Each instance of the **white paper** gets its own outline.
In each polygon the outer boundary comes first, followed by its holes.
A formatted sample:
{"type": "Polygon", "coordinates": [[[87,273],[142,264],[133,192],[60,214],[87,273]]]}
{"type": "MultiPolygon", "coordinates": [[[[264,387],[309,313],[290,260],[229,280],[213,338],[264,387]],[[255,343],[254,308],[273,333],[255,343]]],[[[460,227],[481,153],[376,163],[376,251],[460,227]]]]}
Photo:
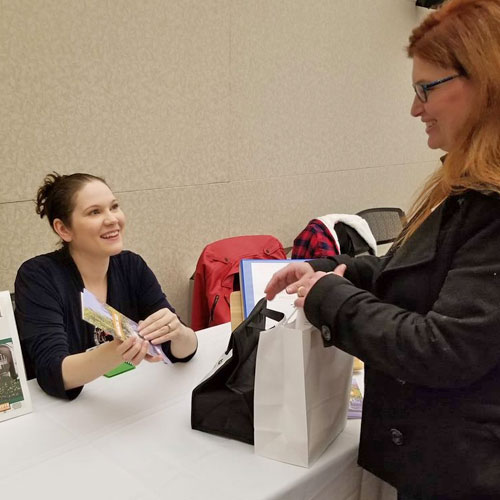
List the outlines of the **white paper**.
{"type": "MultiPolygon", "coordinates": [[[[274,274],[275,273],[292,262],[294,262],[289,260],[283,261],[278,260],[274,261],[265,260],[263,261],[255,261],[251,263],[252,277],[253,304],[255,305],[259,300],[265,296],[264,290],[274,274]]],[[[285,317],[289,317],[295,309],[294,302],[297,298],[297,294],[289,294],[284,290],[277,294],[273,300],[268,302],[268,308],[274,310],[285,313],[285,317]]],[[[266,328],[269,328],[277,323],[277,322],[267,317],[266,324],[266,328]]]]}

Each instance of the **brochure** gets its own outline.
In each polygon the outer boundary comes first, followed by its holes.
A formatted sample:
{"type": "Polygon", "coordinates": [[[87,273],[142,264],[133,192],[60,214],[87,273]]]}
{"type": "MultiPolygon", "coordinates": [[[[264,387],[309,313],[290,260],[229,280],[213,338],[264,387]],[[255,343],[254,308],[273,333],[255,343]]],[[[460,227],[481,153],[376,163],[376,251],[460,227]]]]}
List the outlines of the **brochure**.
{"type": "MultiPolygon", "coordinates": [[[[123,341],[132,336],[137,336],[142,338],[138,330],[138,324],[115,309],[107,304],[101,302],[88,290],[85,288],[81,294],[82,300],[82,316],[84,320],[114,337],[123,341]]],[[[149,343],[148,354],[155,356],[160,356],[165,364],[172,364],[170,360],[165,354],[160,346],[149,343]]]]}
{"type": "Polygon", "coordinates": [[[358,419],[362,417],[362,413],[363,397],[358,383],[355,376],[352,378],[352,382],[350,395],[348,411],[348,419],[358,419]]]}
{"type": "Polygon", "coordinates": [[[23,415],[32,411],[32,405],[27,383],[22,355],[10,294],[7,290],[0,292],[0,422],[18,416],[23,415]]]}

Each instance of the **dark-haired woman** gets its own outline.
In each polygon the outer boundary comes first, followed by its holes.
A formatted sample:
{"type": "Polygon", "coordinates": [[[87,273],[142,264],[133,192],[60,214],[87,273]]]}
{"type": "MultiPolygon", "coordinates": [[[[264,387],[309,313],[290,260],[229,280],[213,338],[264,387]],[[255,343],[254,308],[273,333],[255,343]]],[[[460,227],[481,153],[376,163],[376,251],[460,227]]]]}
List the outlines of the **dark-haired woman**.
{"type": "Polygon", "coordinates": [[[195,333],[179,321],[153,273],[139,255],[123,250],[123,236],[125,217],[114,195],[103,179],[88,174],[48,175],[37,193],[37,213],[42,217],[46,216],[52,228],[61,239],[62,249],[35,257],[23,263],[18,272],[15,283],[16,308],[15,313],[29,379],[35,376],[43,390],[53,396],[70,399],[77,397],[85,385],[125,361],[138,365],[142,360],[158,361],[147,353],[148,342],[138,338],[130,338],[123,342],[117,339],[100,344],[102,335],[81,319],[80,293],[84,287],[91,291],[101,302],[105,302],[140,324],[141,336],[155,344],[160,344],[166,355],[174,362],[190,360],[196,350],[197,342],[195,333]]]}
{"type": "Polygon", "coordinates": [[[290,265],[273,278],[266,291],[270,300],[284,287],[300,296],[296,304],[303,307],[308,319],[321,330],[325,343],[335,345],[365,361],[365,393],[359,455],[360,465],[398,488],[401,500],[491,500],[500,498],[500,0],[452,0],[424,20],[411,34],[408,52],[413,61],[414,99],[410,113],[424,122],[430,148],[448,151],[446,159],[424,188],[414,208],[408,225],[394,247],[385,257],[364,256],[354,259],[344,256],[290,265]]]}

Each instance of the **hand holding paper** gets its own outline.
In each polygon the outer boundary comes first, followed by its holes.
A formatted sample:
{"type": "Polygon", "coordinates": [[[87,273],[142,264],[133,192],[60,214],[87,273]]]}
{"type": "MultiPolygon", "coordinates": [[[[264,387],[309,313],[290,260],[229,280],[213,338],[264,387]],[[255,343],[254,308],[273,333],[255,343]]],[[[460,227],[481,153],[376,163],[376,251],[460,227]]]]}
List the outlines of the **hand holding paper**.
{"type": "Polygon", "coordinates": [[[138,330],[140,335],[145,339],[156,345],[169,341],[173,341],[182,336],[186,327],[182,324],[176,314],[171,311],[167,308],[163,308],[150,315],[149,317],[139,323],[138,330]]]}
{"type": "MultiPolygon", "coordinates": [[[[292,294],[297,293],[298,297],[293,304],[297,307],[303,307],[305,300],[309,291],[316,283],[320,279],[329,273],[325,273],[321,271],[315,272],[310,264],[304,262],[299,263],[292,263],[276,273],[268,284],[265,290],[267,300],[272,300],[276,294],[285,288],[288,294],[292,294]]],[[[332,274],[343,276],[347,267],[344,263],[335,268],[332,274]]]]}
{"type": "Polygon", "coordinates": [[[290,286],[291,285],[308,276],[314,274],[314,271],[311,265],[306,262],[293,262],[282,269],[275,273],[267,285],[264,291],[266,295],[266,299],[270,301],[281,291],[290,286]]]}
{"type": "Polygon", "coordinates": [[[82,316],[84,320],[112,335],[123,342],[119,347],[119,351],[125,361],[129,361],[136,364],[145,358],[150,361],[161,359],[167,364],[172,364],[159,345],[154,345],[148,341],[142,342],[143,337],[139,332],[138,324],[110,306],[99,302],[95,296],[85,288],[82,294],[82,316]]]}
{"type": "Polygon", "coordinates": [[[130,363],[136,366],[141,363],[145,359],[159,361],[158,356],[152,356],[148,351],[149,343],[139,337],[130,337],[121,342],[119,340],[115,350],[121,357],[124,362],[130,363]]]}

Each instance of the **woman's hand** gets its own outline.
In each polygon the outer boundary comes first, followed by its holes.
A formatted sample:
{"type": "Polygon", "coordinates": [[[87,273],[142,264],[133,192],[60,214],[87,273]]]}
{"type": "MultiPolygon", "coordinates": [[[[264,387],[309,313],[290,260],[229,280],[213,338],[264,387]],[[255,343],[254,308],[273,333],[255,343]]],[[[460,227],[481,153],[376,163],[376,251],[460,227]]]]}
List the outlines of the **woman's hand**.
{"type": "Polygon", "coordinates": [[[181,336],[185,327],[174,313],[167,308],[163,308],[155,312],[139,323],[139,332],[141,336],[155,345],[161,344],[167,341],[172,341],[181,336]]]}
{"type": "Polygon", "coordinates": [[[113,340],[112,343],[114,343],[116,347],[116,353],[121,357],[122,361],[128,362],[133,364],[136,366],[140,364],[147,355],[148,343],[138,337],[130,337],[123,342],[117,339],[113,340]]]}
{"type": "Polygon", "coordinates": [[[139,324],[139,332],[143,337],[154,345],[158,345],[168,341],[172,342],[171,347],[171,351],[173,355],[179,358],[185,357],[191,354],[196,350],[197,344],[197,338],[193,330],[183,325],[177,316],[166,307],[155,312],[139,324]]]}
{"type": "Polygon", "coordinates": [[[123,362],[129,362],[136,366],[142,362],[147,356],[148,342],[138,337],[131,337],[123,341],[117,339],[101,344],[95,349],[80,353],[69,355],[64,358],[62,362],[62,373],[65,390],[68,390],[82,386],[94,380],[123,362]]]}
{"type": "MultiPolygon", "coordinates": [[[[267,300],[271,300],[282,290],[286,288],[286,292],[289,294],[297,293],[298,297],[294,303],[296,307],[303,307],[307,295],[316,282],[324,276],[330,273],[326,273],[319,271],[315,272],[311,265],[305,262],[299,263],[292,263],[274,274],[272,278],[266,287],[265,291],[267,300]]],[[[333,274],[343,276],[346,269],[346,264],[341,264],[334,269],[333,274]]]]}
{"type": "Polygon", "coordinates": [[[264,291],[266,295],[267,300],[272,300],[281,291],[286,288],[288,294],[296,293],[296,288],[293,286],[300,280],[305,279],[309,276],[312,276],[315,272],[311,265],[306,262],[293,262],[277,272],[273,276],[267,285],[264,291]]]}
{"type": "Polygon", "coordinates": [[[341,264],[334,269],[334,271],[327,273],[320,271],[314,272],[313,275],[309,274],[298,281],[287,287],[287,293],[297,293],[298,298],[294,302],[295,307],[304,307],[305,300],[309,292],[316,282],[328,274],[334,274],[339,276],[343,276],[347,267],[345,264],[341,264]]]}

